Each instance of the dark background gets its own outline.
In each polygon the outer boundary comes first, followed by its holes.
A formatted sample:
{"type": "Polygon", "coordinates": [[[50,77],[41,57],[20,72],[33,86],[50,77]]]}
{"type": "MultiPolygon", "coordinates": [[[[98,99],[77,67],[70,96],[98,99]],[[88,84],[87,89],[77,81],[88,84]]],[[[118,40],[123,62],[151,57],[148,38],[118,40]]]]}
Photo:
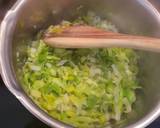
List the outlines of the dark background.
{"type": "MultiPolygon", "coordinates": [[[[50,128],[44,124],[37,119],[26,110],[17,100],[7,89],[4,84],[1,78],[0,79],[0,128],[50,128]]],[[[16,0],[0,0],[0,23],[3,18],[6,12],[13,4],[16,0]]],[[[160,128],[160,118],[159,118],[155,121],[149,126],[146,128],[160,128]]],[[[150,1],[154,4],[156,8],[160,11],[160,0],[148,0],[150,1]]]]}

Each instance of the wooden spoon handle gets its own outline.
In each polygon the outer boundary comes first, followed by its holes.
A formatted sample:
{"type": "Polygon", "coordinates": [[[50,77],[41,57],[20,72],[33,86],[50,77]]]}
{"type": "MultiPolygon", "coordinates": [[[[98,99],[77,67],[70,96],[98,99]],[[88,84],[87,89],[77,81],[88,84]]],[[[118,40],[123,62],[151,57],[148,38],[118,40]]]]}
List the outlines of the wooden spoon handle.
{"type": "Polygon", "coordinates": [[[131,48],[136,49],[147,50],[151,51],[160,52],[160,39],[154,39],[138,38],[126,39],[121,38],[117,39],[111,38],[112,39],[98,38],[87,38],[69,37],[54,37],[52,38],[46,38],[45,41],[46,42],[50,45],[54,47],[65,48],[101,48],[118,47],[131,48]]]}
{"type": "Polygon", "coordinates": [[[89,26],[73,26],[75,27],[70,27],[64,30],[62,33],[46,37],[44,40],[47,44],[53,46],[53,47],[66,48],[101,48],[116,47],[120,47],[137,49],[153,51],[160,52],[160,39],[158,38],[147,37],[141,36],[136,36],[132,35],[122,34],[117,33],[109,32],[99,29],[89,26]]]}

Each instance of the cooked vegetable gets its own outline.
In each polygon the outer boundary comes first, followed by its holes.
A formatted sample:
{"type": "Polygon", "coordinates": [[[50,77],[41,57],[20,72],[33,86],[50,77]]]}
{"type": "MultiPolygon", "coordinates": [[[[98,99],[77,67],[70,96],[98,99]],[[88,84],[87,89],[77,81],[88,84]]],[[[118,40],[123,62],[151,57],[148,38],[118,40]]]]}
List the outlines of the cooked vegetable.
{"type": "MultiPolygon", "coordinates": [[[[79,128],[101,128],[106,126],[110,126],[113,121],[111,120],[117,121],[121,120],[126,114],[131,112],[133,103],[136,101],[136,97],[135,90],[139,88],[136,76],[138,71],[137,64],[137,55],[133,50],[129,49],[118,48],[104,49],[64,49],[52,48],[48,46],[40,39],[36,41],[33,41],[32,46],[28,48],[28,58],[23,68],[23,81],[24,87],[29,96],[34,100],[36,104],[53,117],[64,122],[72,125],[79,128]]],[[[91,24],[101,28],[107,29],[109,26],[109,30],[117,31],[114,26],[109,23],[105,20],[102,20],[98,17],[90,13],[89,16],[81,18],[78,22],[78,23],[82,22],[91,24]]],[[[48,31],[51,32],[61,32],[61,26],[51,26],[48,31]]],[[[66,26],[72,23],[66,22],[61,23],[66,26]]]]}

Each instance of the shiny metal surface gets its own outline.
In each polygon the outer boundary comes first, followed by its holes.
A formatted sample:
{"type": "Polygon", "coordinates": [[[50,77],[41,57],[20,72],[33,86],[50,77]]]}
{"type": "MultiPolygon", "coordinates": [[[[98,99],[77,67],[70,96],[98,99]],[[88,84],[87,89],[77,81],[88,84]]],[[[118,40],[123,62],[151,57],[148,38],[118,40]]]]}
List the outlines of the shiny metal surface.
{"type": "MultiPolygon", "coordinates": [[[[57,0],[19,0],[7,14],[3,21],[1,26],[0,37],[0,54],[1,74],[5,83],[7,87],[19,100],[26,108],[38,118],[45,123],[52,127],[61,128],[69,128],[71,127],[56,120],[47,115],[47,114],[38,108],[25,93],[22,88],[20,78],[21,74],[17,71],[21,69],[26,55],[26,47],[29,45],[27,40],[32,40],[35,36],[39,30],[44,29],[50,24],[55,24],[64,19],[69,20],[74,19],[80,15],[85,14],[88,10],[94,12],[103,18],[106,18],[113,22],[122,32],[135,34],[155,36],[160,37],[160,15],[156,9],[146,0],[100,0],[57,0]],[[16,59],[16,55],[17,51],[20,53],[21,63],[17,63],[16,59]]],[[[149,124],[160,115],[160,72],[160,54],[156,53],[147,52],[141,51],[136,51],[140,55],[139,64],[140,70],[139,75],[140,83],[144,89],[136,93],[138,96],[137,101],[134,107],[134,111],[128,116],[127,120],[124,124],[115,126],[115,128],[119,128],[123,127],[130,128],[143,128],[149,124]]]]}

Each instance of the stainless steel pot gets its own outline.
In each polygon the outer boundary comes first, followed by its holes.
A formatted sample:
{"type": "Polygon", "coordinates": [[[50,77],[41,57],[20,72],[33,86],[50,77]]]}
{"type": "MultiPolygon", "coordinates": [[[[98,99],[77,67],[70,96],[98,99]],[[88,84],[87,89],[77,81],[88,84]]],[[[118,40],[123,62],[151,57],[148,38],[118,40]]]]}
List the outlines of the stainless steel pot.
{"type": "MultiPolygon", "coordinates": [[[[25,59],[26,51],[26,47],[31,44],[26,43],[28,39],[34,39],[34,37],[38,31],[45,28],[50,24],[55,24],[64,19],[68,19],[68,20],[76,18],[79,15],[85,14],[88,10],[93,11],[98,15],[104,18],[106,18],[113,22],[122,32],[136,34],[140,34],[160,37],[160,15],[156,9],[146,0],[57,0],[18,0],[17,2],[7,14],[3,21],[1,25],[0,38],[0,60],[1,74],[5,83],[7,87],[19,100],[29,111],[42,121],[52,127],[61,128],[68,128],[72,127],[54,119],[49,116],[32,102],[32,101],[26,94],[22,88],[20,78],[21,74],[18,72],[22,70],[21,69],[25,59]],[[17,61],[16,55],[19,51],[20,61],[17,61]]],[[[129,116],[126,122],[122,124],[114,127],[118,128],[122,127],[133,128],[142,128],[148,125],[160,115],[160,54],[156,53],[147,52],[139,51],[140,59],[139,63],[140,69],[140,82],[144,89],[138,93],[137,101],[134,107],[134,111],[129,116]]]]}

